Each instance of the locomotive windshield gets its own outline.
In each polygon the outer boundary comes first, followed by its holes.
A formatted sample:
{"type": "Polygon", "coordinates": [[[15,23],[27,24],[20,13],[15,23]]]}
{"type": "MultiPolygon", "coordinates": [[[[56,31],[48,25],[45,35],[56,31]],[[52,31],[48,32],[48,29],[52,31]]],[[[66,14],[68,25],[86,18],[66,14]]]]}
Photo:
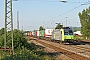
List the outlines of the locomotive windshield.
{"type": "Polygon", "coordinates": [[[69,30],[69,35],[73,35],[73,34],[72,30],[69,30]]]}
{"type": "Polygon", "coordinates": [[[68,35],[68,30],[65,29],[64,31],[64,35],[68,35]]]}
{"type": "Polygon", "coordinates": [[[73,33],[71,29],[65,29],[64,31],[64,35],[73,35],[73,33]]]}

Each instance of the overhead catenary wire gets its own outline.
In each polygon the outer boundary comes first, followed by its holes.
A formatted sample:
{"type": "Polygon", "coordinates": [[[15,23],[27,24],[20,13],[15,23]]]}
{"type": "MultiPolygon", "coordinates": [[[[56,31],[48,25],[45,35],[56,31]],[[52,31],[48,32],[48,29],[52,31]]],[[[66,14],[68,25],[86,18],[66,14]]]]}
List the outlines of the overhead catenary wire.
{"type": "MultiPolygon", "coordinates": [[[[82,6],[82,4],[78,5],[80,6],[77,6],[70,10],[65,12],[66,13],[63,13],[49,20],[52,20],[57,18],[70,12],[82,6]]],[[[90,3],[90,1],[86,2],[85,3],[85,4],[90,3]]]]}
{"type": "MultiPolygon", "coordinates": [[[[61,1],[52,0],[48,1],[50,0],[17,0],[20,1],[31,1],[44,2],[59,2],[61,1]]],[[[80,6],[78,6],[68,11],[57,16],[52,19],[49,20],[51,20],[55,19],[59,17],[72,11],[82,6],[81,4],[80,6]]],[[[86,3],[84,2],[65,2],[68,3],[86,3]]],[[[53,14],[52,12],[51,16],[53,14]]],[[[90,1],[86,2],[87,3],[90,1]]],[[[49,15],[49,17],[50,17],[50,16],[49,15]]],[[[33,19],[34,19],[34,18],[33,17],[33,19]]]]}
{"type": "Polygon", "coordinates": [[[82,6],[83,5],[78,5],[80,6],[74,7],[74,8],[63,13],[53,18],[48,20],[48,21],[53,20],[57,18],[66,14],[82,6]]]}
{"type": "Polygon", "coordinates": [[[67,3],[76,3],[74,4],[79,3],[84,3],[86,2],[82,2],[78,1],[80,2],[64,2],[67,3]]]}
{"type": "Polygon", "coordinates": [[[38,2],[59,2],[61,1],[52,0],[48,1],[50,0],[13,0],[16,1],[27,1],[38,2]]]}
{"type": "MultiPolygon", "coordinates": [[[[63,2],[59,0],[12,0],[15,1],[27,1],[38,2],[63,2]]],[[[81,1],[75,2],[71,2],[67,1],[63,3],[86,3],[84,2],[79,2],[81,1]]]]}
{"type": "MultiPolygon", "coordinates": [[[[66,12],[59,15],[52,19],[58,18],[58,17],[70,12],[82,6],[83,5],[80,5],[66,12]]],[[[64,2],[67,3],[76,3],[74,4],[79,3],[86,3],[90,2],[90,1],[86,2],[64,2]]],[[[54,14],[52,12],[47,18],[51,16],[52,15],[54,14]]],[[[61,8],[56,9],[59,10],[61,8]]],[[[45,20],[47,19],[43,19],[45,20]]],[[[50,20],[52,20],[51,18],[50,20]]],[[[45,21],[45,22],[46,22],[47,21],[45,21]]]]}
{"type": "MultiPolygon", "coordinates": [[[[54,13],[60,9],[62,5],[54,11],[45,19],[43,20],[45,20],[53,15],[54,13]]],[[[47,21],[43,21],[45,22],[47,21]]]]}
{"type": "MultiPolygon", "coordinates": [[[[66,12],[59,15],[52,19],[49,20],[51,20],[55,19],[59,17],[72,11],[82,6],[83,5],[80,5],[66,12]]],[[[44,2],[55,2],[53,1],[47,1],[37,0],[38,1],[41,2],[39,1],[44,2]]],[[[68,3],[85,3],[83,2],[65,2],[68,3]]],[[[36,1],[36,0],[25,0],[27,1],[36,1]]],[[[53,13],[51,15],[47,17],[47,18],[51,16],[53,13]]],[[[87,3],[90,1],[86,2],[87,3]]],[[[57,8],[57,10],[58,10],[58,9],[57,8]]],[[[34,18],[33,17],[33,19],[34,19],[34,18]]],[[[45,18],[45,20],[46,20],[46,19],[45,18]]],[[[45,23],[45,22],[44,21],[44,23],[45,23]]],[[[24,0],[23,0],[23,1],[24,1],[24,0]]]]}
{"type": "MultiPolygon", "coordinates": [[[[57,0],[49,0],[51,1],[47,0],[15,0],[18,1],[31,1],[44,2],[60,2],[60,0],[56,1],[57,0]]],[[[52,19],[54,19],[65,14],[70,12],[82,6],[81,4],[80,6],[78,6],[64,13],[59,15],[54,18],[52,19]]],[[[81,1],[77,2],[68,2],[68,1],[65,3],[86,3],[90,2],[90,1],[86,2],[79,2],[81,1]]],[[[53,14],[52,12],[51,16],[53,14]]],[[[50,16],[49,15],[49,17],[50,17],[50,16]]]]}

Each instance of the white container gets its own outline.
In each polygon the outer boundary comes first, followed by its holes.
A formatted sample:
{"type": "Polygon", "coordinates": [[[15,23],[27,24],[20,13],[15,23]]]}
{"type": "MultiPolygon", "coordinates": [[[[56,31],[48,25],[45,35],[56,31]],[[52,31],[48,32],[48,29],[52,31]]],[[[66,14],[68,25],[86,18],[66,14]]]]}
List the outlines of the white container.
{"type": "Polygon", "coordinates": [[[35,35],[33,31],[32,34],[33,37],[35,35]]]}
{"type": "Polygon", "coordinates": [[[40,31],[37,31],[36,34],[37,37],[39,37],[40,33],[40,31]]]}
{"type": "Polygon", "coordinates": [[[55,29],[45,29],[45,37],[51,37],[52,35],[52,31],[55,29]]]}

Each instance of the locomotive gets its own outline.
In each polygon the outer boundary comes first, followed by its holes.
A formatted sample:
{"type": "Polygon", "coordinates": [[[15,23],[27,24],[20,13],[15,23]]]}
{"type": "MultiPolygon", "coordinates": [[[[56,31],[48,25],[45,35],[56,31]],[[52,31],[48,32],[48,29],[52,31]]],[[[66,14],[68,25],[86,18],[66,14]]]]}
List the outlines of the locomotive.
{"type": "Polygon", "coordinates": [[[62,27],[64,28],[58,29],[53,30],[51,40],[54,41],[69,42],[72,42],[74,38],[73,32],[71,28],[67,27],[62,27]]]}

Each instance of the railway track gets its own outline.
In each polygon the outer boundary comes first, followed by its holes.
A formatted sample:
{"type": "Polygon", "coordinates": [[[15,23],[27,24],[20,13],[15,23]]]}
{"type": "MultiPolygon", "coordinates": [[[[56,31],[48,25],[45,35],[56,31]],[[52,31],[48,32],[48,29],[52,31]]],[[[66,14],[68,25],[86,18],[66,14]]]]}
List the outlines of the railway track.
{"type": "MultiPolygon", "coordinates": [[[[71,47],[71,49],[74,48],[75,49],[77,53],[84,53],[86,56],[90,58],[89,55],[90,57],[90,47],[87,48],[85,45],[84,47],[81,45],[77,45],[79,44],[75,45],[70,44],[65,46],[64,45],[65,44],[63,44],[59,46],[65,48],[66,47],[70,49],[71,47]],[[87,56],[87,55],[88,55],[89,56],[87,56]]],[[[47,39],[47,41],[48,41],[48,40],[47,39]]]]}
{"type": "Polygon", "coordinates": [[[90,48],[86,48],[81,46],[76,46],[72,45],[74,46],[71,45],[66,48],[68,49],[69,49],[76,53],[84,56],[90,58],[90,48]],[[70,48],[68,48],[68,47],[69,47],[70,48]]]}
{"type": "Polygon", "coordinates": [[[79,54],[75,53],[71,51],[66,50],[66,49],[55,46],[51,45],[53,44],[48,44],[43,42],[39,40],[36,40],[37,42],[49,47],[50,48],[51,48],[58,52],[61,52],[65,55],[73,59],[74,60],[90,60],[90,58],[88,58],[79,54]]]}
{"type": "Polygon", "coordinates": [[[80,50],[84,50],[86,52],[90,52],[90,48],[88,48],[80,46],[76,45],[78,46],[72,45],[70,45],[70,47],[80,50]]]}
{"type": "MultiPolygon", "coordinates": [[[[82,45],[77,46],[79,45],[67,45],[54,43],[51,45],[54,45],[66,50],[71,51],[77,54],[84,56],[88,58],[90,58],[90,48],[86,48],[85,45],[83,48],[82,45]]],[[[48,43],[46,40],[45,43],[48,43]]],[[[42,40],[42,42],[43,42],[43,41],[42,40]]],[[[50,43],[50,42],[49,41],[49,43],[50,43]]]]}
{"type": "Polygon", "coordinates": [[[70,45],[66,46],[68,45],[59,44],[59,46],[55,45],[53,45],[58,43],[55,43],[48,41],[43,40],[39,40],[36,38],[30,38],[31,40],[35,40],[36,42],[41,43],[41,44],[53,49],[58,52],[61,52],[65,55],[73,59],[74,60],[90,60],[90,56],[89,58],[90,54],[90,50],[89,52],[90,48],[88,48],[76,45],[70,45]],[[54,43],[52,44],[50,43],[54,43]]]}

